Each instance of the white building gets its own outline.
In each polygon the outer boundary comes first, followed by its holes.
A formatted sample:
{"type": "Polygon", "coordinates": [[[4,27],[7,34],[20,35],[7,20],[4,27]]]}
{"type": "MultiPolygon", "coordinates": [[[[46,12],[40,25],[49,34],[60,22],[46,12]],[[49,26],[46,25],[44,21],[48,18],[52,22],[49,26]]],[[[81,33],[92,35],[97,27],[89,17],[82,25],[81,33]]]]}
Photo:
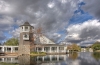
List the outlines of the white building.
{"type": "Polygon", "coordinates": [[[33,30],[35,28],[32,26],[27,22],[24,23],[24,24],[20,26],[20,37],[19,46],[0,46],[0,52],[6,52],[4,53],[10,52],[8,53],[13,53],[17,51],[18,51],[19,56],[20,55],[25,54],[30,54],[31,50],[30,51],[31,43],[33,44],[35,48],[34,47],[34,51],[39,52],[45,52],[50,54],[55,53],[66,53],[67,49],[67,46],[64,44],[57,44],[52,41],[43,35],[41,34],[35,34],[33,30]],[[31,39],[34,38],[34,34],[36,36],[34,40],[34,41],[33,43],[31,39]]]}
{"type": "Polygon", "coordinates": [[[0,46],[0,53],[18,53],[18,46],[0,46]]]}

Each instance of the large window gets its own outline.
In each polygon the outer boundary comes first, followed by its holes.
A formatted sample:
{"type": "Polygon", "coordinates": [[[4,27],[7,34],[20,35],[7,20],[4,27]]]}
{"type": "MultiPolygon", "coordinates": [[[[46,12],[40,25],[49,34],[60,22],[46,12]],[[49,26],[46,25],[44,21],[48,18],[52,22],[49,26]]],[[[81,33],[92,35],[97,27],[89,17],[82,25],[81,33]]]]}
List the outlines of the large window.
{"type": "Polygon", "coordinates": [[[47,53],[50,49],[49,47],[44,47],[44,49],[47,53]]]}
{"type": "Polygon", "coordinates": [[[57,47],[52,47],[53,52],[54,51],[57,50],[57,47]]]}
{"type": "Polygon", "coordinates": [[[7,48],[7,51],[11,51],[11,48],[7,48]]]}
{"type": "Polygon", "coordinates": [[[41,51],[43,49],[39,47],[38,46],[38,50],[41,51]]]}
{"type": "Polygon", "coordinates": [[[64,50],[64,47],[59,47],[59,50],[64,50]]]}
{"type": "Polygon", "coordinates": [[[29,34],[24,34],[23,37],[24,40],[29,40],[29,34]]]}

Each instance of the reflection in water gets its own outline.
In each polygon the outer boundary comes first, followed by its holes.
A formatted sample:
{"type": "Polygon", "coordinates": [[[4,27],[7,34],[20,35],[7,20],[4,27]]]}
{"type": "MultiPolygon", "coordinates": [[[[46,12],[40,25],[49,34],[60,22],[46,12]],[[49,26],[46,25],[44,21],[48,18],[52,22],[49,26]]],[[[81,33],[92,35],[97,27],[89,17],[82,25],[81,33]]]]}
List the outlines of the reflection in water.
{"type": "Polygon", "coordinates": [[[18,57],[19,63],[19,65],[30,65],[30,55],[23,55],[18,57]]]}
{"type": "Polygon", "coordinates": [[[33,57],[35,56],[31,57],[28,55],[19,56],[18,58],[0,58],[0,64],[0,65],[98,65],[100,64],[100,52],[99,54],[95,53],[97,54],[94,53],[84,52],[80,53],[76,53],[64,55],[53,55],[41,56],[33,57]],[[93,59],[95,58],[99,60],[97,60],[93,59]],[[3,63],[2,64],[1,63],[2,61],[3,63]],[[5,62],[5,64],[4,63],[5,62]]]}
{"type": "Polygon", "coordinates": [[[73,60],[77,59],[78,55],[78,53],[76,52],[71,53],[69,54],[69,58],[73,59],[73,60]]]}
{"type": "Polygon", "coordinates": [[[96,60],[100,60],[100,52],[95,52],[92,54],[93,58],[95,58],[96,60]]]}
{"type": "Polygon", "coordinates": [[[18,58],[14,57],[13,58],[7,57],[9,58],[0,58],[0,62],[12,63],[18,63],[18,58]]]}

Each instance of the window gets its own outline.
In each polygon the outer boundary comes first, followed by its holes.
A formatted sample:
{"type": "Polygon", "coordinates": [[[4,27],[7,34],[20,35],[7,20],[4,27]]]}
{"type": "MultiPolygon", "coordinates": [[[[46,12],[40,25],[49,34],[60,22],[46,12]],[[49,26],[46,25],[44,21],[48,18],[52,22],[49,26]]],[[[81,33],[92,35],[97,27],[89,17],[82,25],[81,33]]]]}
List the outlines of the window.
{"type": "Polygon", "coordinates": [[[59,47],[59,50],[64,50],[64,47],[59,47]]]}
{"type": "Polygon", "coordinates": [[[3,47],[0,47],[0,51],[2,48],[3,47]]]}
{"type": "Polygon", "coordinates": [[[48,47],[44,47],[45,52],[46,51],[49,51],[50,48],[48,47]]]}
{"type": "Polygon", "coordinates": [[[22,28],[23,30],[23,27],[22,28]]]}
{"type": "Polygon", "coordinates": [[[28,29],[28,26],[25,26],[25,31],[29,30],[28,29]]]}
{"type": "Polygon", "coordinates": [[[53,52],[54,51],[57,50],[57,47],[52,47],[53,52]]]}
{"type": "Polygon", "coordinates": [[[18,47],[15,47],[15,51],[18,51],[18,47]]]}
{"type": "Polygon", "coordinates": [[[11,51],[11,48],[7,48],[8,51],[11,51]]]}
{"type": "Polygon", "coordinates": [[[38,46],[38,50],[41,51],[42,49],[43,48],[39,48],[38,46]]]}
{"type": "Polygon", "coordinates": [[[24,38],[28,38],[28,35],[26,34],[25,33],[24,38]]]}

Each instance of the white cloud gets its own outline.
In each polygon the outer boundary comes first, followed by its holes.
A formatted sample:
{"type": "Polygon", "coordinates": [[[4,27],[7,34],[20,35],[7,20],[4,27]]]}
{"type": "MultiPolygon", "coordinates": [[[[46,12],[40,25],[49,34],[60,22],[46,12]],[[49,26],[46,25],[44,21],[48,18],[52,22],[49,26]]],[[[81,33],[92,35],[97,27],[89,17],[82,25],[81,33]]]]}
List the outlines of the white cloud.
{"type": "Polygon", "coordinates": [[[19,38],[20,34],[20,28],[18,28],[14,30],[9,32],[13,37],[18,38],[19,38]]]}
{"type": "Polygon", "coordinates": [[[59,37],[61,37],[61,34],[55,33],[52,35],[59,37]]]}
{"type": "Polygon", "coordinates": [[[0,13],[10,13],[12,10],[10,4],[9,4],[3,0],[0,0],[0,13]]]}
{"type": "Polygon", "coordinates": [[[83,22],[83,23],[71,25],[66,29],[68,34],[67,35],[66,37],[67,41],[73,42],[77,43],[75,42],[79,43],[83,43],[82,44],[86,43],[89,44],[90,42],[90,44],[95,42],[95,41],[99,40],[100,36],[100,24],[99,20],[90,20],[83,22]]]}
{"type": "Polygon", "coordinates": [[[48,7],[51,8],[52,8],[56,5],[52,2],[50,2],[49,4],[48,2],[48,7]]]}

